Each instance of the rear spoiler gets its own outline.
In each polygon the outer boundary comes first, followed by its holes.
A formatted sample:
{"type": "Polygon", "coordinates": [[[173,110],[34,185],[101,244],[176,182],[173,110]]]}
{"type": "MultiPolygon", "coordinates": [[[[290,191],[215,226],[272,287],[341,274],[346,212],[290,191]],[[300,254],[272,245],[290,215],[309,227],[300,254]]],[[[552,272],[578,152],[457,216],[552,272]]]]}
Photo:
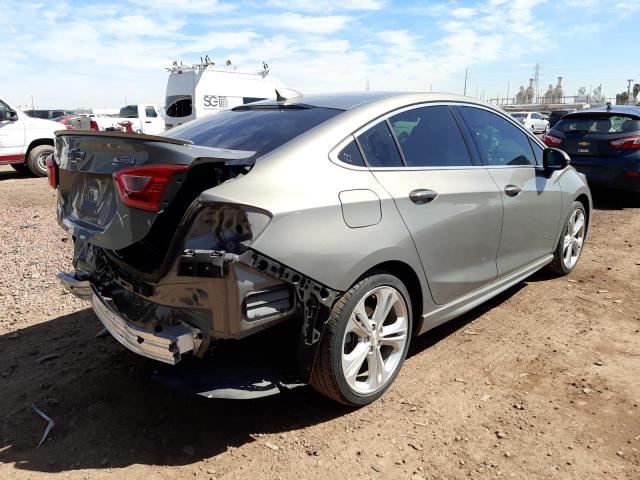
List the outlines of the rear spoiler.
{"type": "Polygon", "coordinates": [[[54,132],[57,137],[66,136],[83,136],[102,137],[126,139],[131,139],[149,142],[154,142],[167,143],[177,145],[190,145],[194,143],[189,140],[185,140],[162,136],[143,134],[132,132],[110,131],[80,130],[61,130],[54,132]]]}
{"type": "Polygon", "coordinates": [[[256,151],[236,150],[198,145],[194,145],[192,141],[172,138],[164,136],[141,134],[130,132],[106,131],[82,130],[62,130],[54,132],[57,137],[78,137],[109,138],[123,140],[125,141],[130,140],[141,142],[151,142],[175,145],[189,147],[180,153],[190,157],[189,164],[190,166],[203,163],[213,163],[222,164],[230,166],[252,166],[255,162],[254,156],[256,151]]]}

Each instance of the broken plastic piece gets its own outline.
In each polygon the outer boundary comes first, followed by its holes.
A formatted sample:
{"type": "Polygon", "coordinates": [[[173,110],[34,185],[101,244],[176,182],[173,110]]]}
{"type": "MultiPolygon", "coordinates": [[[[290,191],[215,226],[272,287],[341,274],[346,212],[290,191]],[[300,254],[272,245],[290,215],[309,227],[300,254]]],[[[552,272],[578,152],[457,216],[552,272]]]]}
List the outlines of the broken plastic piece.
{"type": "Polygon", "coordinates": [[[41,439],[36,448],[39,448],[46,439],[50,431],[51,431],[55,424],[53,420],[45,414],[33,404],[32,403],[32,407],[35,412],[41,417],[48,422],[48,424],[41,439]]]}

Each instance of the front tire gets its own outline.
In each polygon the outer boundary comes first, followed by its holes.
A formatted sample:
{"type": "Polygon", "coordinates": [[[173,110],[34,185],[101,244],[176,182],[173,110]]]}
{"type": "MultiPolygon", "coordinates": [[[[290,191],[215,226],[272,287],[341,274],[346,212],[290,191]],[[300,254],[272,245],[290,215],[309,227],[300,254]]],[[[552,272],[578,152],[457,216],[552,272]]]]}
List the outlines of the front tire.
{"type": "Polygon", "coordinates": [[[35,176],[42,177],[47,177],[47,172],[46,159],[49,155],[54,153],[54,147],[49,145],[41,145],[33,148],[29,153],[27,164],[29,169],[35,176]]]}
{"type": "Polygon", "coordinates": [[[571,206],[568,217],[563,228],[552,262],[548,266],[549,270],[560,276],[568,275],[576,266],[581,253],[586,234],[587,222],[587,218],[584,205],[580,202],[576,201],[571,206]]]}
{"type": "Polygon", "coordinates": [[[311,378],[311,385],[319,392],[335,401],[349,406],[360,407],[371,403],[384,394],[398,374],[406,357],[412,329],[412,315],[410,297],[404,284],[395,276],[385,273],[376,273],[362,279],[341,297],[332,309],[322,337],[311,378]]]}

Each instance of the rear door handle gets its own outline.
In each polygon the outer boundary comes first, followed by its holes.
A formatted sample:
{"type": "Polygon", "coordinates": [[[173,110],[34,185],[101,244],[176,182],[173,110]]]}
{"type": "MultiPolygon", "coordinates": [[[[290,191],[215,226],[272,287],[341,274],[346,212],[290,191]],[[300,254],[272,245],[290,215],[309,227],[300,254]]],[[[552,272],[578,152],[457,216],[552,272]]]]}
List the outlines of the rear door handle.
{"type": "Polygon", "coordinates": [[[432,190],[426,189],[417,189],[410,192],[409,195],[410,200],[416,204],[420,205],[428,203],[434,200],[438,195],[438,193],[432,190]]]}
{"type": "Polygon", "coordinates": [[[515,185],[507,185],[504,190],[507,195],[511,197],[515,197],[521,193],[521,188],[515,185]]]}

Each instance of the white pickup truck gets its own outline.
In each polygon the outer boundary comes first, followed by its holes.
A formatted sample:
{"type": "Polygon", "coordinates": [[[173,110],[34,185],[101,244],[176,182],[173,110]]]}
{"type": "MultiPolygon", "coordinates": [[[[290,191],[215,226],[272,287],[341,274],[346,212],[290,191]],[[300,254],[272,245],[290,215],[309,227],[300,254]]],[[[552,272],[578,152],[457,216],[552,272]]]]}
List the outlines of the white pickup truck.
{"type": "Polygon", "coordinates": [[[17,171],[21,173],[31,173],[37,176],[47,176],[46,158],[54,151],[54,131],[65,130],[65,126],[57,122],[30,117],[5,99],[0,96],[0,164],[9,164],[17,171]]]}
{"type": "Polygon", "coordinates": [[[150,104],[138,104],[136,105],[128,105],[121,108],[118,116],[101,115],[82,117],[70,120],[73,129],[84,130],[115,131],[125,131],[148,134],[158,134],[165,130],[164,120],[160,117],[158,106],[150,104]]]}

